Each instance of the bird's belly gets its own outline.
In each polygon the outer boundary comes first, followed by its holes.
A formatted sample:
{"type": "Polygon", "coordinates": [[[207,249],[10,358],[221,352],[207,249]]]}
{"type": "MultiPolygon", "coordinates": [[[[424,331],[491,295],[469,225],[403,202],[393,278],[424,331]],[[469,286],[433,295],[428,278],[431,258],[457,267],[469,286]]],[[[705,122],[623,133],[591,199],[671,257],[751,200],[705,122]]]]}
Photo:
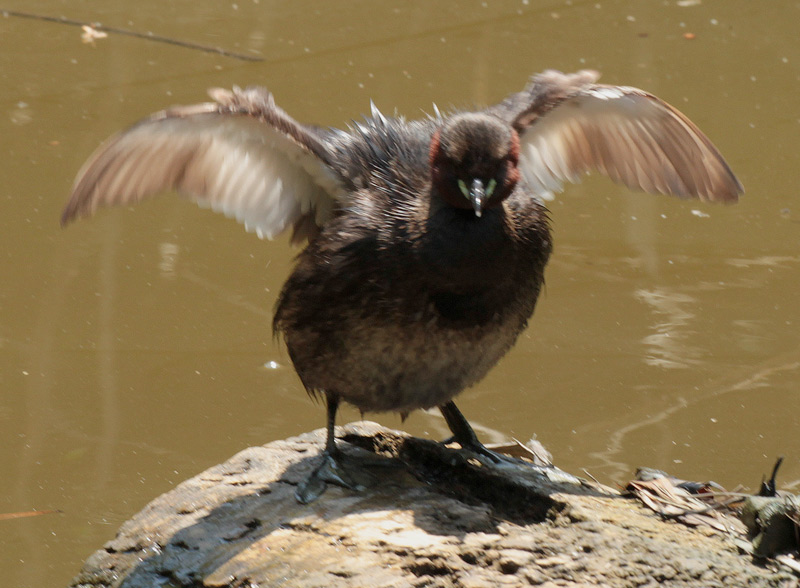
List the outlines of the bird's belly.
{"type": "MultiPolygon", "coordinates": [[[[363,411],[388,411],[409,412],[416,409],[439,406],[482,378],[510,348],[525,325],[527,315],[493,320],[479,326],[452,328],[435,320],[380,323],[345,321],[333,344],[317,346],[317,356],[304,359],[301,354],[292,353],[296,368],[307,389],[332,393],[363,411]]],[[[292,336],[287,341],[292,352],[292,336]]]]}

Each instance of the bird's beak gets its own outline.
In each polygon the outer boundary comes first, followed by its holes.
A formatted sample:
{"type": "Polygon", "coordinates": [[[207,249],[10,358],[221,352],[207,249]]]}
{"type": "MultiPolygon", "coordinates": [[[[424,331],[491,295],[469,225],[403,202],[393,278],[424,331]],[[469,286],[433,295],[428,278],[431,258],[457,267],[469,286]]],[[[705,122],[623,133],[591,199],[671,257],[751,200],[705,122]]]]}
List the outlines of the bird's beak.
{"type": "Polygon", "coordinates": [[[483,183],[480,179],[476,178],[473,180],[469,190],[469,198],[472,203],[475,214],[477,217],[481,217],[483,208],[486,198],[486,191],[483,183]]]}

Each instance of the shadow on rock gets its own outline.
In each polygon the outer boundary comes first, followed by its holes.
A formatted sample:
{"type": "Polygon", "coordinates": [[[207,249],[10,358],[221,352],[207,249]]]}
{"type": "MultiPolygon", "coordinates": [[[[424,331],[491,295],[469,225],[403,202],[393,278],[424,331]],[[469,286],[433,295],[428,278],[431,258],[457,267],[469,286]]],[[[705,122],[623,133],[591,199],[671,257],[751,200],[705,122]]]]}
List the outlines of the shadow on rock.
{"type": "Polygon", "coordinates": [[[303,570],[309,585],[314,585],[315,573],[326,574],[318,579],[359,577],[370,586],[392,581],[398,572],[386,569],[387,554],[398,559],[409,553],[420,570],[435,574],[437,560],[452,559],[445,567],[450,574],[454,565],[481,558],[480,537],[497,536],[501,521],[524,525],[541,521],[563,509],[556,494],[608,496],[604,491],[558,470],[527,465],[488,467],[467,453],[368,423],[356,423],[337,430],[348,443],[339,443],[349,459],[364,466],[376,483],[359,493],[331,486],[317,501],[308,505],[297,504],[294,495],[297,485],[312,471],[324,440],[323,430],[249,449],[179,485],[150,504],[122,527],[115,538],[89,559],[72,586],[237,586],[246,581],[279,583],[303,570]],[[358,550],[358,570],[353,569],[352,551],[358,550]],[[464,548],[470,541],[476,542],[474,554],[464,548]]]}

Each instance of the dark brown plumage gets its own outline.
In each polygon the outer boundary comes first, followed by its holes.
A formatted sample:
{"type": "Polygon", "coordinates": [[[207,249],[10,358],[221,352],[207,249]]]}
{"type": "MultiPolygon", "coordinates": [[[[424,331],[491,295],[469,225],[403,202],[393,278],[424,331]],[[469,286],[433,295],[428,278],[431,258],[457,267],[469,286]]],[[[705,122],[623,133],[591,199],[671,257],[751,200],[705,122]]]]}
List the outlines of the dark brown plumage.
{"type": "Polygon", "coordinates": [[[78,176],[61,222],[90,214],[100,205],[125,204],[171,189],[233,217],[269,239],[292,226],[294,241],[309,240],[279,298],[273,327],[284,336],[296,370],[309,393],[325,396],[328,406],[328,439],[322,463],[297,493],[301,501],[313,500],[329,481],[352,487],[356,485],[339,462],[333,431],[336,409],[342,399],[365,411],[408,411],[439,406],[459,443],[489,457],[451,398],[481,379],[512,346],[534,310],[552,244],[542,197],[594,169],[631,188],[714,201],[734,202],[743,189],[715,147],[685,116],[655,97],[634,88],[596,85],[597,73],[586,71],[568,75],[552,71],[534,76],[526,89],[485,110],[409,121],[384,117],[373,105],[372,116],[346,131],[301,125],[275,105],[271,94],[260,88],[210,91],[215,102],[165,110],[112,138],[91,157],[78,176]]]}

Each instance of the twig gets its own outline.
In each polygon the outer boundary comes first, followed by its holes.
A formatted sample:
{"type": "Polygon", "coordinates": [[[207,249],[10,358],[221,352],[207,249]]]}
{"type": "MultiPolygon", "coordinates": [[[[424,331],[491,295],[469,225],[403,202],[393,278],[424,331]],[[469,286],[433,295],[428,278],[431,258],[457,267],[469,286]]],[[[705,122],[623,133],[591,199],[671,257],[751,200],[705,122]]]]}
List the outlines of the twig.
{"type": "Polygon", "coordinates": [[[597,484],[602,485],[597,478],[593,475],[585,468],[583,468],[582,471],[585,475],[597,484]]]}
{"type": "Polygon", "coordinates": [[[63,17],[55,17],[19,11],[0,9],[0,14],[5,17],[11,16],[80,27],[90,27],[96,30],[148,40],[216,54],[241,60],[256,62],[263,61],[263,58],[229,51],[224,49],[175,39],[155,34],[151,32],[144,33],[116,27],[106,26],[99,23],[89,23],[63,17]]]}
{"type": "Polygon", "coordinates": [[[57,510],[35,510],[33,511],[22,512],[6,513],[0,513],[0,520],[8,520],[20,518],[25,518],[29,517],[38,516],[50,514],[58,514],[63,511],[57,510]]]}

